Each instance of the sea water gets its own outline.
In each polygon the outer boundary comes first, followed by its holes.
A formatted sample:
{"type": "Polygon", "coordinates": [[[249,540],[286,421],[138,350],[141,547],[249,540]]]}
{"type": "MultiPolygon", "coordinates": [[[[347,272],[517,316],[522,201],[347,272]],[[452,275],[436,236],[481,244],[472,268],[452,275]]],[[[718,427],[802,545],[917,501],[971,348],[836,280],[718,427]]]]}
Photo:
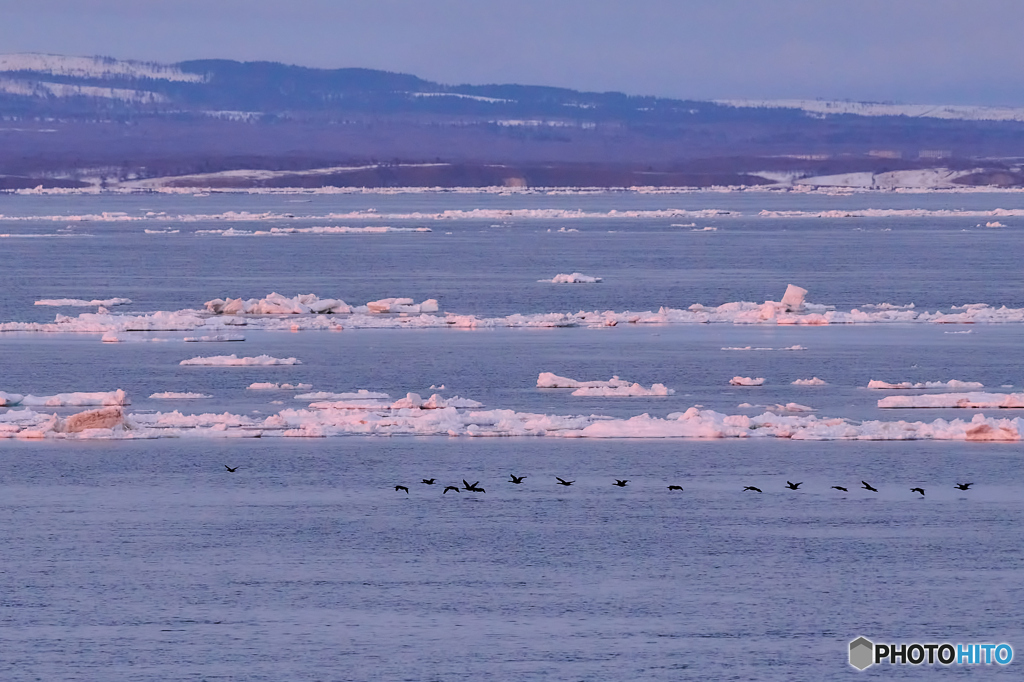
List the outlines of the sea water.
{"type": "MultiPolygon", "coordinates": [[[[437,436],[71,442],[0,440],[0,546],[3,550],[0,673],[10,680],[833,679],[859,674],[846,662],[849,640],[1024,643],[1019,614],[1024,582],[1021,444],[981,442],[476,438],[437,436]],[[441,491],[478,480],[486,493],[441,491]]],[[[209,298],[307,293],[359,303],[387,296],[432,297],[453,314],[499,315],[778,300],[789,282],[809,289],[808,300],[845,309],[881,302],[935,309],[976,302],[1023,308],[1019,267],[1024,218],[981,214],[1024,204],[1020,194],[862,194],[838,196],[757,193],[488,195],[479,194],[0,196],[1,321],[47,321],[82,310],[32,305],[43,298],[132,298],[131,311],[197,309],[209,298]],[[431,232],[277,236],[197,234],[197,230],[256,231],[323,225],[429,227],[431,232]],[[759,212],[888,209],[921,209],[919,216],[769,219],[759,212]],[[595,285],[552,285],[537,281],[577,270],[604,279],[595,285]],[[562,210],[561,217],[500,217],[500,211],[562,210]],[[691,217],[649,217],[668,208],[692,212],[691,217]],[[445,217],[445,211],[488,210],[477,217],[445,217]]],[[[854,325],[850,326],[622,325],[611,328],[356,330],[296,333],[246,330],[244,343],[183,344],[183,333],[147,333],[145,343],[102,344],[98,334],[0,334],[0,391],[41,394],[125,389],[136,413],[165,410],[263,415],[303,405],[288,392],[247,391],[252,382],[306,382],[323,391],[442,392],[503,409],[541,413],[661,417],[697,405],[731,414],[756,414],[775,404],[800,403],[820,414],[858,420],[969,419],[976,410],[881,410],[867,381],[979,381],[992,391],[1022,390],[1021,325],[854,325]],[[674,388],[672,397],[584,398],[535,387],[544,370],[580,379],[624,378],[674,388]],[[281,367],[182,367],[180,360],[216,352],[301,358],[303,365],[281,367]],[[149,399],[162,390],[211,394],[199,402],[149,399]],[[763,387],[728,386],[733,375],[766,378],[763,387]],[[814,376],[829,383],[804,387],[790,382],[814,376]]],[[[928,666],[887,666],[884,674],[907,679],[935,674],[928,666]]],[[[976,672],[1015,680],[1017,662],[976,672]]]]}

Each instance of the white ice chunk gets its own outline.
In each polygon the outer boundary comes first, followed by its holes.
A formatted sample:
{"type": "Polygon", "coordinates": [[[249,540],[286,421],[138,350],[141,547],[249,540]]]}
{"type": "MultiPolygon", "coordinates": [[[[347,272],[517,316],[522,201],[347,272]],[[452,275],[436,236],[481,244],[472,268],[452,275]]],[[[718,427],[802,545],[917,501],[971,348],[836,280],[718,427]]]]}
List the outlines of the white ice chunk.
{"type": "Polygon", "coordinates": [[[543,279],[537,281],[544,283],[567,284],[590,283],[598,283],[603,281],[602,278],[590,276],[578,272],[574,272],[570,274],[558,274],[551,279],[547,280],[543,279]]]}
{"type": "Polygon", "coordinates": [[[109,307],[132,304],[132,300],[127,298],[113,298],[98,300],[89,300],[65,298],[63,299],[43,299],[35,301],[34,305],[41,306],[80,307],[109,307]]]}
{"type": "Polygon", "coordinates": [[[632,382],[627,381],[620,379],[617,375],[613,376],[610,380],[604,381],[597,380],[593,381],[582,381],[556,375],[550,372],[543,372],[538,375],[537,388],[618,388],[631,386],[632,382]]]}
{"type": "Polygon", "coordinates": [[[646,388],[639,384],[620,379],[617,375],[606,381],[581,381],[565,377],[561,377],[549,372],[544,372],[539,374],[537,382],[537,388],[572,388],[577,389],[571,394],[577,396],[600,397],[629,397],[662,396],[673,395],[676,391],[667,388],[662,384],[653,384],[651,388],[646,388]]]}
{"type": "Polygon", "coordinates": [[[781,303],[786,306],[787,311],[793,311],[800,310],[803,306],[807,290],[793,284],[789,284],[783,297],[781,303]]]}
{"type": "Polygon", "coordinates": [[[293,365],[302,364],[300,360],[293,357],[285,358],[276,358],[265,354],[253,357],[245,357],[239,358],[234,354],[225,356],[196,357],[184,360],[178,364],[185,366],[260,366],[293,365]]]}
{"type": "Polygon", "coordinates": [[[676,391],[666,388],[663,384],[655,383],[649,389],[637,383],[628,386],[610,387],[606,386],[598,387],[582,387],[575,389],[571,395],[576,396],[599,397],[644,397],[673,395],[676,391]]]}
{"type": "Polygon", "coordinates": [[[339,393],[327,392],[304,393],[293,396],[297,400],[333,401],[354,400],[388,400],[392,397],[388,393],[374,392],[364,389],[360,389],[355,392],[343,392],[339,393]]]}
{"type": "Polygon", "coordinates": [[[973,408],[980,409],[1003,408],[1024,408],[1024,393],[997,394],[980,392],[969,392],[967,393],[957,393],[889,396],[878,401],[878,407],[883,408],[973,408]]]}
{"type": "Polygon", "coordinates": [[[42,406],[49,407],[72,406],[117,406],[131,404],[122,388],[112,392],[82,392],[64,393],[48,396],[25,395],[19,404],[27,406],[42,406]]]}
{"type": "Polygon", "coordinates": [[[212,395],[192,392],[162,392],[152,394],[148,397],[151,399],[203,399],[213,397],[212,395]]]}
{"type": "Polygon", "coordinates": [[[810,379],[798,379],[792,382],[792,385],[803,386],[823,386],[828,384],[824,380],[820,379],[815,376],[810,379]]]}
{"type": "Polygon", "coordinates": [[[186,337],[182,340],[186,342],[236,342],[245,341],[245,336],[236,334],[219,334],[215,335],[208,335],[196,337],[186,337]]]}
{"type": "Polygon", "coordinates": [[[246,388],[249,390],[308,390],[312,388],[312,384],[308,384],[300,383],[296,384],[284,383],[256,382],[251,384],[246,388]]]}
{"type": "Polygon", "coordinates": [[[0,391],[0,407],[8,407],[20,404],[25,396],[19,394],[9,393],[0,391]]]}
{"type": "Polygon", "coordinates": [[[764,384],[765,378],[752,378],[748,377],[734,376],[729,383],[735,386],[760,386],[764,384]]]}
{"type": "Polygon", "coordinates": [[[935,381],[914,383],[909,381],[894,383],[890,383],[877,380],[869,380],[868,389],[890,390],[907,389],[940,389],[963,390],[972,390],[984,388],[984,384],[977,382],[970,382],[955,380],[951,380],[947,382],[941,382],[935,381]]]}

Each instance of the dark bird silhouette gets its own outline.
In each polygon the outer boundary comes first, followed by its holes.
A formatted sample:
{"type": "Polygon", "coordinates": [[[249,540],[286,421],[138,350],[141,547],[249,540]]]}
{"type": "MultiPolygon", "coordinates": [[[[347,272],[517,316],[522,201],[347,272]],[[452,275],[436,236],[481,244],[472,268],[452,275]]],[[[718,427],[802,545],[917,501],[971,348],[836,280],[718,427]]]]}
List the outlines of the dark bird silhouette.
{"type": "Polygon", "coordinates": [[[469,484],[465,479],[463,480],[464,486],[464,490],[474,492],[486,492],[483,488],[478,487],[479,481],[469,484]]]}
{"type": "Polygon", "coordinates": [[[919,487],[915,487],[910,489],[911,491],[920,493],[921,497],[922,496],[926,495],[924,489],[919,487]]]}
{"type": "Polygon", "coordinates": [[[433,478],[429,479],[423,479],[420,481],[424,484],[431,485],[435,484],[435,480],[436,479],[433,478]]]}
{"type": "Polygon", "coordinates": [[[461,492],[457,486],[448,486],[444,489],[443,494],[445,494],[449,491],[461,492]]]}
{"type": "Polygon", "coordinates": [[[757,487],[751,486],[745,486],[743,491],[755,491],[762,494],[762,490],[757,487]]]}
{"type": "Polygon", "coordinates": [[[517,484],[521,484],[522,482],[526,477],[527,476],[523,476],[517,477],[514,475],[510,474],[511,480],[507,482],[517,484]]]}
{"type": "Polygon", "coordinates": [[[401,485],[397,485],[394,487],[395,491],[404,491],[408,494],[409,493],[409,489],[405,486],[401,485]]]}
{"type": "Polygon", "coordinates": [[[836,489],[844,492],[848,492],[848,490],[846,487],[840,486],[832,486],[833,489],[836,489]]]}
{"type": "Polygon", "coordinates": [[[670,490],[677,490],[681,491],[684,489],[680,486],[676,485],[669,485],[668,488],[670,490]]]}
{"type": "Polygon", "coordinates": [[[968,490],[973,483],[958,483],[955,487],[960,490],[964,491],[968,490]]]}
{"type": "Polygon", "coordinates": [[[228,466],[229,465],[224,465],[227,470],[232,473],[236,472],[239,467],[237,466],[233,468],[228,466]]]}
{"type": "Polygon", "coordinates": [[[616,479],[616,481],[613,485],[620,487],[626,487],[628,480],[629,479],[625,480],[616,479]]]}
{"type": "Polygon", "coordinates": [[[797,490],[802,483],[803,482],[793,483],[787,480],[787,485],[786,487],[792,490],[797,490]]]}
{"type": "Polygon", "coordinates": [[[862,488],[870,491],[877,492],[879,491],[871,485],[865,481],[862,480],[862,488]]]}
{"type": "Polygon", "coordinates": [[[556,476],[556,478],[558,482],[558,484],[565,486],[570,486],[576,481],[567,481],[556,476]]]}

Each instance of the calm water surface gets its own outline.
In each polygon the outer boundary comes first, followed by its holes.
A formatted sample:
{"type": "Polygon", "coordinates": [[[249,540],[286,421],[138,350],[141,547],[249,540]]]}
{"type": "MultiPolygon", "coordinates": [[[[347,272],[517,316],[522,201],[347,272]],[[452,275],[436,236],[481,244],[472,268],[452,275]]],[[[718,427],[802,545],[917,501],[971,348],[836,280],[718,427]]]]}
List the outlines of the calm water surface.
{"type": "MultiPolygon", "coordinates": [[[[708,441],[353,437],[336,439],[180,440],[90,443],[0,441],[0,678],[14,680],[679,680],[832,680],[858,675],[846,662],[848,641],[862,635],[877,641],[1008,642],[1022,654],[1024,447],[1020,443],[708,441]],[[479,480],[487,493],[442,493],[439,486],[479,480]],[[856,489],[862,479],[876,484],[878,494],[856,489]],[[509,473],[528,476],[520,486],[507,483],[509,473]],[[966,494],[952,488],[955,482],[975,482],[966,494]]],[[[39,298],[133,298],[132,310],[193,308],[214,297],[310,292],[358,303],[386,296],[436,297],[447,311],[491,315],[600,309],[633,310],[778,298],[789,281],[810,289],[809,300],[845,307],[888,301],[933,308],[978,301],[1021,308],[1021,225],[985,229],[973,218],[762,219],[759,210],[825,210],[835,208],[1020,208],[1022,195],[855,195],[848,197],[709,193],[692,195],[498,196],[475,195],[0,197],[4,216],[163,211],[177,215],[275,211],[304,216],[373,208],[382,213],[477,208],[581,208],[589,211],[718,208],[743,215],[700,219],[391,221],[396,226],[429,226],[432,233],[266,237],[197,236],[195,229],[381,223],[298,218],[276,221],[129,223],[0,220],[0,234],[55,234],[63,228],[92,236],[0,238],[0,320],[39,320],[82,311],[33,306],[39,298]],[[557,287],[535,281],[575,270],[606,278],[600,285],[557,287]],[[143,228],[180,229],[179,234],[146,235],[143,228]],[[693,222],[716,233],[671,226],[693,222]]],[[[300,404],[287,395],[245,391],[251,381],[309,382],[317,389],[431,393],[430,385],[501,408],[556,414],[663,415],[697,404],[729,413],[757,414],[739,404],[805,403],[822,415],[874,420],[971,418],[959,410],[879,411],[866,381],[972,380],[993,388],[1024,385],[1022,327],[1011,325],[956,329],[927,325],[797,328],[713,326],[602,329],[358,331],[335,333],[252,333],[229,347],[181,343],[182,334],[151,334],[165,343],[101,344],[97,336],[0,335],[0,390],[35,394],[126,389],[132,409],[265,413],[300,404]],[[659,399],[587,399],[534,388],[541,370],[579,378],[664,382],[678,393],[659,399]],[[177,365],[182,358],[223,353],[300,357],[300,367],[196,368],[177,365]],[[197,391],[214,395],[198,404],[150,400],[157,391],[197,391]],[[735,374],[767,378],[759,390],[727,386],[735,374]],[[723,351],[723,347],[786,347],[797,343],[806,351],[723,351]],[[795,387],[793,379],[826,378],[826,387],[795,387]]],[[[930,666],[873,668],[859,675],[918,679],[938,674],[930,666]]],[[[1005,668],[949,668],[943,674],[1019,679],[1019,661],[1005,668]]]]}

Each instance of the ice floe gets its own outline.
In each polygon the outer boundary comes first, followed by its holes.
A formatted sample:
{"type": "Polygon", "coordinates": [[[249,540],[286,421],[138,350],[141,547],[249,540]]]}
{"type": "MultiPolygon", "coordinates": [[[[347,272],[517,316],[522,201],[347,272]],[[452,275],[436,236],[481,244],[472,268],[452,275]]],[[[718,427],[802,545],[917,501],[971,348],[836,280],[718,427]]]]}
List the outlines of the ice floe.
{"type": "MultiPolygon", "coordinates": [[[[908,308],[838,311],[831,306],[806,302],[800,287],[790,287],[787,291],[788,302],[731,302],[716,306],[694,304],[684,309],[663,307],[655,311],[581,311],[573,313],[548,313],[514,314],[501,317],[482,317],[439,312],[437,299],[429,299],[417,304],[410,298],[385,298],[359,306],[350,306],[342,300],[307,294],[291,297],[273,293],[261,299],[214,299],[205,303],[205,310],[160,311],[145,313],[112,313],[103,309],[74,317],[58,314],[53,322],[0,322],[0,332],[99,333],[119,333],[129,331],[207,331],[214,335],[226,333],[225,326],[244,326],[267,330],[334,330],[351,329],[446,328],[471,329],[475,328],[612,327],[621,324],[657,324],[812,325],[912,323],[965,324],[1024,324],[1024,308],[995,307],[984,304],[953,306],[946,311],[927,312],[908,308]]],[[[807,350],[798,344],[783,348],[729,347],[722,350],[807,350]]]]}
{"type": "Polygon", "coordinates": [[[215,335],[209,335],[197,337],[186,337],[182,340],[185,342],[238,342],[245,341],[245,336],[237,334],[219,334],[215,335]]]}
{"type": "Polygon", "coordinates": [[[360,389],[354,392],[321,392],[297,394],[293,397],[297,400],[312,401],[366,400],[390,400],[391,396],[386,393],[370,391],[366,389],[360,389]]]}
{"type": "Polygon", "coordinates": [[[35,301],[34,305],[41,306],[70,307],[111,307],[131,304],[133,300],[126,298],[118,298],[88,300],[67,298],[59,299],[43,299],[35,301]]]}
{"type": "Polygon", "coordinates": [[[755,378],[738,376],[734,376],[729,382],[732,386],[760,386],[764,384],[765,378],[755,378]]]}
{"type": "Polygon", "coordinates": [[[867,387],[870,389],[891,390],[910,389],[939,389],[962,390],[971,390],[984,388],[984,384],[977,382],[971,382],[956,380],[952,380],[945,382],[932,381],[915,383],[907,381],[895,383],[890,383],[877,380],[870,380],[867,387]]]}
{"type": "MultiPolygon", "coordinates": [[[[526,436],[586,438],[780,438],[798,440],[912,440],[1019,441],[1022,418],[988,418],[978,413],[971,421],[938,419],[931,422],[854,421],[837,417],[821,418],[805,412],[811,408],[793,403],[772,407],[783,415],[768,411],[756,416],[730,415],[695,407],[660,418],[644,414],[625,419],[596,415],[551,415],[519,412],[507,409],[478,410],[479,402],[458,398],[445,399],[435,394],[426,400],[412,393],[394,403],[375,399],[317,402],[304,409],[285,409],[268,416],[251,416],[226,413],[184,414],[179,411],[125,414],[119,405],[64,418],[30,409],[9,410],[0,414],[0,437],[30,439],[126,439],[180,437],[202,438],[375,436],[409,435],[463,437],[526,436]],[[76,424],[80,431],[68,428],[68,423],[76,424]]],[[[1024,395],[1016,393],[1017,398],[1024,407],[1024,395]]]]}
{"type": "Polygon", "coordinates": [[[777,348],[771,347],[754,347],[750,346],[740,347],[722,347],[721,350],[726,351],[798,351],[807,350],[807,348],[801,345],[793,345],[793,346],[777,348]]]}
{"type": "Polygon", "coordinates": [[[791,385],[802,386],[822,386],[827,385],[827,382],[815,376],[810,379],[798,379],[793,381],[791,385]]]}
{"type": "Polygon", "coordinates": [[[189,392],[161,392],[152,394],[148,397],[151,399],[164,399],[168,400],[181,399],[201,399],[212,398],[213,396],[208,394],[189,392]]]}
{"type": "Polygon", "coordinates": [[[219,315],[256,314],[298,314],[351,313],[353,309],[341,299],[321,299],[313,294],[300,295],[293,297],[287,297],[275,292],[261,299],[213,299],[204,304],[207,311],[219,315]]]}
{"type": "MultiPolygon", "coordinates": [[[[276,227],[269,230],[246,230],[234,228],[218,229],[205,229],[195,230],[196,235],[215,235],[232,237],[241,236],[282,236],[296,234],[332,235],[337,234],[375,234],[412,232],[417,233],[431,232],[431,228],[423,227],[410,228],[382,226],[350,227],[346,226],[316,226],[307,228],[293,227],[276,227]]],[[[153,233],[148,229],[146,233],[153,233]]]]}
{"type": "Polygon", "coordinates": [[[238,357],[234,354],[226,356],[220,356],[198,357],[182,360],[179,364],[183,366],[262,366],[295,365],[303,364],[295,357],[283,358],[276,358],[265,354],[253,357],[238,357]]]}
{"type": "Polygon", "coordinates": [[[38,406],[53,407],[76,406],[105,406],[126,405],[130,404],[125,391],[119,389],[112,392],[81,392],[63,393],[47,396],[24,395],[4,392],[0,391],[0,406],[38,406]]]}
{"type": "Polygon", "coordinates": [[[675,395],[675,391],[666,387],[660,383],[655,383],[649,389],[637,383],[625,386],[609,387],[580,387],[573,391],[571,395],[576,396],[599,397],[642,397],[675,395]]]}
{"type": "Polygon", "coordinates": [[[419,304],[415,304],[411,298],[388,298],[375,301],[367,302],[366,309],[371,313],[432,313],[438,311],[438,302],[434,299],[429,299],[424,301],[419,304]]]}
{"type": "Polygon", "coordinates": [[[254,382],[247,387],[248,390],[308,390],[312,388],[312,384],[299,383],[295,384],[286,383],[254,382]]]}
{"type": "Polygon", "coordinates": [[[976,409],[1007,408],[1024,408],[1024,393],[1013,393],[1001,394],[978,392],[930,394],[920,395],[903,395],[889,396],[878,401],[878,408],[971,408],[976,409]]]}
{"type": "Polygon", "coordinates": [[[639,384],[620,379],[617,375],[608,380],[582,381],[556,375],[549,372],[544,372],[539,374],[537,382],[537,388],[574,388],[572,396],[605,397],[637,397],[674,395],[675,391],[667,388],[662,384],[656,382],[649,389],[639,384]]]}
{"type": "Polygon", "coordinates": [[[602,278],[590,276],[578,272],[574,272],[570,274],[558,274],[551,279],[546,279],[538,280],[538,282],[544,283],[567,284],[592,283],[598,283],[603,281],[602,278]]]}
{"type": "Polygon", "coordinates": [[[313,294],[308,294],[288,297],[274,292],[261,299],[214,299],[204,304],[207,311],[217,315],[298,315],[321,314],[349,314],[356,312],[373,314],[392,313],[405,313],[409,314],[434,313],[438,311],[438,302],[434,299],[428,299],[418,304],[411,298],[393,297],[369,302],[364,306],[352,307],[340,299],[330,298],[322,299],[313,294]]]}

